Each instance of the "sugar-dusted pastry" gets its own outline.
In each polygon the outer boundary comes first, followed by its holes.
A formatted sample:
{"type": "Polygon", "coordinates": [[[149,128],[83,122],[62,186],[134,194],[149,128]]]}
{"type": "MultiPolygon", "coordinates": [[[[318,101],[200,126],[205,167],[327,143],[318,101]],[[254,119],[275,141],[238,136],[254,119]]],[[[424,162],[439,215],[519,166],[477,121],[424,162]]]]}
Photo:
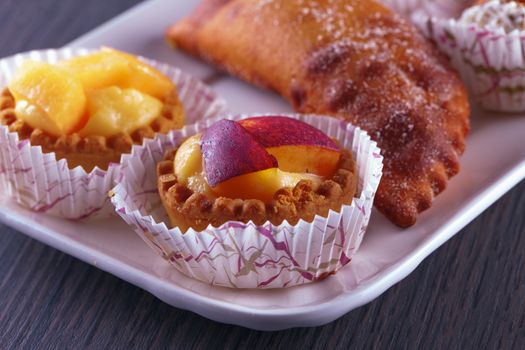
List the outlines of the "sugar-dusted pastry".
{"type": "Polygon", "coordinates": [[[210,224],[216,227],[228,221],[252,221],[259,226],[269,221],[275,225],[281,224],[284,220],[293,225],[301,219],[311,222],[315,215],[327,216],[329,209],[339,211],[343,204],[351,205],[356,189],[356,173],[351,151],[340,148],[333,140],[317,129],[303,122],[285,117],[274,116],[250,118],[238,121],[223,119],[213,124],[206,130],[189,138],[178,148],[168,152],[164,160],[158,164],[158,189],[173,226],[185,231],[190,227],[196,230],[203,230],[210,224]]]}
{"type": "Polygon", "coordinates": [[[11,132],[17,132],[20,138],[30,140],[31,144],[41,146],[44,152],[55,152],[58,159],[66,158],[70,169],[80,165],[88,172],[94,168],[107,169],[110,163],[119,163],[121,154],[130,152],[132,144],[140,144],[145,137],[153,137],[156,132],[166,133],[170,130],[182,127],[184,119],[184,111],[175,86],[169,79],[154,68],[132,56],[112,49],[105,49],[91,54],[76,57],[53,64],[40,61],[27,61],[18,69],[1,94],[0,115],[0,123],[7,126],[11,132]]]}
{"type": "Polygon", "coordinates": [[[236,75],[253,83],[275,90],[286,98],[297,111],[333,115],[352,122],[366,130],[382,149],[385,159],[384,175],[374,203],[387,217],[399,226],[409,226],[415,223],[419,212],[429,208],[435,195],[445,189],[448,179],[459,171],[459,157],[464,151],[470,111],[465,88],[444,57],[406,20],[375,0],[329,1],[325,0],[204,0],[191,15],[168,29],[167,38],[171,44],[210,61],[236,75]]]}

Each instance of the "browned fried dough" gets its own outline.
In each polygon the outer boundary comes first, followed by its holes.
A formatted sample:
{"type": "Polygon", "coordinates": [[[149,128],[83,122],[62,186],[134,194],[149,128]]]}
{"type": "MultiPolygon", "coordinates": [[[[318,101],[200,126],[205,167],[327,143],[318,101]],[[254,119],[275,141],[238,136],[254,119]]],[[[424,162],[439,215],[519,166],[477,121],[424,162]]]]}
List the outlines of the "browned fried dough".
{"type": "Polygon", "coordinates": [[[409,226],[415,223],[419,212],[430,207],[434,196],[445,188],[448,179],[459,171],[458,157],[463,152],[465,139],[469,126],[469,106],[465,88],[446,60],[422,36],[409,22],[374,0],[204,0],[192,15],[168,29],[167,38],[174,45],[211,62],[248,81],[275,90],[290,101],[296,110],[300,112],[334,115],[349,121],[366,130],[382,149],[385,157],[384,175],[376,197],[376,207],[398,226],[409,226]]]}

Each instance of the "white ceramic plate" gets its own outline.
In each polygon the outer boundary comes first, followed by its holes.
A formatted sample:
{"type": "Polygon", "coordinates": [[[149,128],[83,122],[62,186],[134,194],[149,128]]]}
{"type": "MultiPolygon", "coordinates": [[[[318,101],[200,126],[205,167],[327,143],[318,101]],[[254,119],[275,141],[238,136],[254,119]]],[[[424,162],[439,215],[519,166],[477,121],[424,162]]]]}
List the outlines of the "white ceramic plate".
{"type": "MultiPolygon", "coordinates": [[[[437,198],[432,208],[422,215],[417,225],[404,231],[392,225],[379,213],[374,213],[364,243],[352,262],[335,275],[322,282],[281,290],[233,290],[209,286],[181,275],[145,245],[139,237],[119,219],[103,222],[81,224],[48,217],[26,211],[8,200],[0,197],[0,220],[26,234],[115,275],[150,292],[171,305],[192,311],[214,320],[265,330],[274,330],[300,326],[313,326],[325,324],[372,300],[413,271],[422,260],[456,233],[502,195],[525,177],[525,149],[520,141],[525,133],[525,116],[510,116],[490,115],[475,111],[472,118],[472,130],[467,143],[467,151],[462,160],[462,172],[451,181],[447,190],[437,198]]],[[[94,47],[106,45],[170,63],[201,79],[210,81],[217,91],[227,99],[233,112],[289,112],[289,106],[276,95],[256,88],[229,77],[211,79],[216,73],[212,68],[170,49],[163,41],[163,33],[167,26],[188,13],[199,1],[152,0],[147,1],[73,42],[74,46],[94,47]]]]}

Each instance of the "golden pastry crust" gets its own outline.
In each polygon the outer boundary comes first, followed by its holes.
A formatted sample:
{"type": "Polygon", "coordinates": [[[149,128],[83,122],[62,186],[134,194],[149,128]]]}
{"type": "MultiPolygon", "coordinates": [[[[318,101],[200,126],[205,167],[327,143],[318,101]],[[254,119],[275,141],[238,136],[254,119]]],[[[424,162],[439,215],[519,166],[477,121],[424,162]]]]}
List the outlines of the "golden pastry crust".
{"type": "Polygon", "coordinates": [[[420,212],[430,207],[434,197],[446,187],[447,180],[459,171],[459,157],[464,151],[465,137],[468,132],[470,110],[466,89],[445,58],[405,19],[374,0],[354,0],[340,1],[318,0],[204,0],[193,14],[168,29],[167,38],[170,43],[211,62],[248,81],[275,90],[287,99],[298,112],[332,115],[349,121],[367,131],[384,152],[384,173],[374,203],[392,222],[404,227],[414,224],[420,212]]]}
{"type": "Polygon", "coordinates": [[[0,95],[0,124],[8,126],[10,132],[18,132],[20,140],[29,139],[32,146],[41,146],[44,153],[55,152],[57,160],[64,158],[68,160],[68,165],[71,169],[81,165],[88,173],[97,166],[106,171],[110,163],[119,163],[121,155],[130,152],[133,144],[141,144],[144,138],[153,138],[156,133],[166,133],[171,130],[181,128],[184,122],[184,109],[175,89],[165,98],[162,114],[149,125],[139,128],[131,134],[123,133],[110,137],[95,136],[80,137],[77,133],[58,137],[47,134],[39,129],[35,129],[16,117],[14,97],[6,87],[0,95]]]}
{"type": "Polygon", "coordinates": [[[356,167],[350,151],[343,149],[336,173],[329,179],[324,180],[316,187],[310,180],[302,180],[293,188],[283,188],[276,192],[272,201],[266,204],[260,200],[252,199],[246,200],[221,197],[212,198],[200,193],[195,193],[187,187],[177,182],[177,178],[174,174],[174,160],[176,149],[166,152],[164,159],[157,165],[158,188],[161,199],[173,225],[177,225],[184,232],[190,227],[198,231],[205,229],[210,224],[216,227],[221,225],[228,221],[253,222],[259,226],[268,221],[275,225],[279,225],[285,220],[294,225],[301,219],[311,222],[316,215],[327,216],[329,210],[339,211],[342,205],[351,203],[356,192],[357,180],[356,167]]]}

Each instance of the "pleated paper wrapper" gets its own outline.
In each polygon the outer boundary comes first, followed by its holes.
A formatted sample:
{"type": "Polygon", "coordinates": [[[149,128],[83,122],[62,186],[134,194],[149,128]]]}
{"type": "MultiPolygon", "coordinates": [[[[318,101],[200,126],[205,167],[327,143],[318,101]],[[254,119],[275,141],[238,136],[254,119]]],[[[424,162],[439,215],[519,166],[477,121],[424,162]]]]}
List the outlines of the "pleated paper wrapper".
{"type": "Polygon", "coordinates": [[[381,0],[384,3],[394,10],[412,19],[416,18],[420,16],[427,17],[432,16],[438,18],[458,18],[462,11],[466,8],[472,5],[477,0],[381,0]]]}
{"type": "MultiPolygon", "coordinates": [[[[10,132],[3,124],[0,128],[0,189],[17,202],[33,211],[70,219],[103,218],[115,213],[107,195],[108,191],[115,185],[114,180],[119,176],[120,164],[111,164],[107,171],[96,168],[88,174],[81,166],[69,170],[66,159],[56,160],[54,153],[43,153],[40,146],[32,146],[28,140],[20,140],[17,132],[10,132]]],[[[186,123],[192,123],[200,119],[216,116],[226,111],[226,103],[209,88],[178,69],[156,61],[141,58],[170,78],[175,84],[186,113],[186,123]]],[[[27,59],[37,60],[51,63],[96,51],[91,49],[64,48],[35,51],[20,54],[0,60],[0,90],[5,87],[18,67],[27,59]]]]}
{"type": "Polygon", "coordinates": [[[525,33],[517,30],[507,33],[502,29],[492,30],[483,28],[476,24],[470,24],[462,23],[457,20],[464,9],[471,5],[473,1],[446,1],[450,6],[440,6],[440,1],[436,0],[383,0],[390,2],[392,6],[400,11],[409,11],[408,15],[427,37],[436,43],[440,50],[449,56],[452,64],[459,72],[474,101],[487,110],[506,112],[525,112],[525,33]],[[411,2],[409,10],[405,5],[411,2]]]}
{"type": "MultiPolygon", "coordinates": [[[[209,284],[234,288],[277,288],[294,286],[322,279],[334,273],[349,262],[359,247],[365,233],[370,217],[374,198],[382,173],[382,157],[377,146],[365,132],[349,124],[334,118],[309,115],[294,115],[284,115],[299,119],[314,126],[339,141],[343,147],[352,150],[358,173],[358,196],[351,205],[344,205],[339,212],[330,211],[327,217],[316,216],[311,223],[300,220],[295,226],[285,222],[277,226],[268,222],[260,226],[254,224],[230,221],[218,227],[211,226],[200,232],[190,229],[184,234],[177,228],[169,229],[165,223],[169,222],[157,191],[156,166],[166,151],[180,145],[184,139],[201,131],[218,119],[210,120],[192,125],[168,135],[159,135],[155,140],[146,142],[144,147],[135,147],[125,163],[122,181],[112,191],[112,201],[118,214],[155,250],[175,268],[186,275],[209,284]]],[[[251,117],[244,115],[227,117],[235,120],[251,117]]]]}

